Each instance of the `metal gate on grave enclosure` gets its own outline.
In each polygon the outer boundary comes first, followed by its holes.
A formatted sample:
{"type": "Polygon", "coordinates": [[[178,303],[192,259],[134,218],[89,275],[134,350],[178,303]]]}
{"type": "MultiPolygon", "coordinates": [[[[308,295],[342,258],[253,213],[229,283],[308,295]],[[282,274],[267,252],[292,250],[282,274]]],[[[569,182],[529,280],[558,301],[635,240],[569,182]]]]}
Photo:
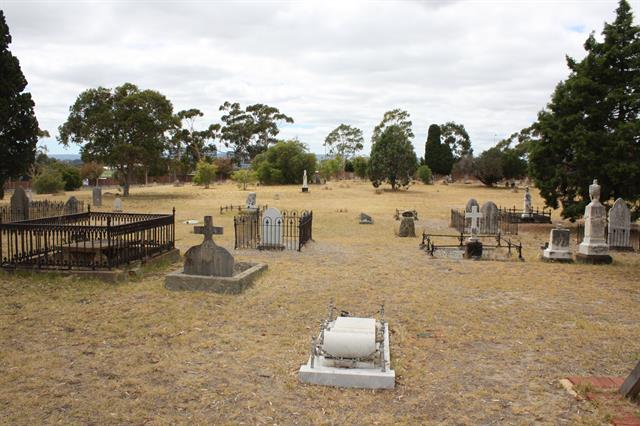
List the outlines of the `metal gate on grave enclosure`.
{"type": "Polygon", "coordinates": [[[300,250],[312,237],[313,212],[304,210],[299,212],[294,210],[283,210],[280,217],[273,220],[263,217],[263,211],[241,214],[234,217],[235,249],[256,249],[300,250]]]}

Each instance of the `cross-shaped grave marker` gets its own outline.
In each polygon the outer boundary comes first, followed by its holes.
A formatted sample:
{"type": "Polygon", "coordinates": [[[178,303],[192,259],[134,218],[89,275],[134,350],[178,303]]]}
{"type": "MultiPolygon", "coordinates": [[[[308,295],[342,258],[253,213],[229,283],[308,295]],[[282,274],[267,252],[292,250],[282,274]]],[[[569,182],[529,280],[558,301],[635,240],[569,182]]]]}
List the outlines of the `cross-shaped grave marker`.
{"type": "Polygon", "coordinates": [[[478,206],[474,205],[475,206],[472,206],[471,212],[466,212],[465,214],[465,218],[470,218],[471,220],[471,232],[472,236],[476,236],[478,231],[479,225],[479,219],[483,217],[482,213],[478,211],[478,206]]]}
{"type": "Polygon", "coordinates": [[[213,226],[212,216],[204,216],[204,226],[194,226],[194,233],[204,235],[204,241],[210,240],[213,241],[212,238],[213,235],[219,235],[223,234],[223,227],[219,227],[213,226]]]}

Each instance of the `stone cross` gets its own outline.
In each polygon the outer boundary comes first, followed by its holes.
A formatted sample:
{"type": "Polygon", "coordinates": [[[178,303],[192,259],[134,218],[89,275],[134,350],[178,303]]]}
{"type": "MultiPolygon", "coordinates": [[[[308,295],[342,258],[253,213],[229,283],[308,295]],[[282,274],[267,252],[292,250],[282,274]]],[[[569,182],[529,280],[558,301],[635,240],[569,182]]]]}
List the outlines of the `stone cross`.
{"type": "Polygon", "coordinates": [[[471,220],[471,233],[473,237],[477,234],[479,226],[479,219],[483,216],[481,212],[478,211],[478,207],[476,205],[472,206],[471,212],[466,212],[465,214],[465,218],[470,218],[471,220]]]}
{"type": "Polygon", "coordinates": [[[212,216],[204,216],[204,226],[194,226],[194,234],[200,234],[205,236],[204,241],[211,240],[213,235],[219,235],[223,234],[223,227],[219,227],[213,226],[212,216]]]}
{"type": "Polygon", "coordinates": [[[530,192],[529,191],[529,187],[525,187],[524,202],[524,214],[529,215],[532,213],[532,197],[530,192]]]}

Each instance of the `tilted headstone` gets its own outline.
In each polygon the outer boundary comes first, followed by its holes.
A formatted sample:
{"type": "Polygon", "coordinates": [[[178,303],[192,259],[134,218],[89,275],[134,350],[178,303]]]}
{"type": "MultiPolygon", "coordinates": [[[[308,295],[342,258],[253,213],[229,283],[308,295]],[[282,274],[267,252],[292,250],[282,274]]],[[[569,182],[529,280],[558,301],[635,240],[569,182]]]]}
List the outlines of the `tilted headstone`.
{"type": "Polygon", "coordinates": [[[122,212],[123,210],[123,206],[122,201],[120,197],[116,197],[114,201],[114,207],[113,211],[116,212],[122,212]]]}
{"type": "Polygon", "coordinates": [[[572,255],[570,249],[570,230],[563,228],[559,225],[556,228],[551,230],[550,233],[549,245],[543,252],[543,260],[547,260],[564,262],[568,262],[572,261],[572,255]]]}
{"type": "Polygon", "coordinates": [[[610,249],[627,250],[632,249],[630,242],[631,220],[630,210],[622,198],[618,198],[615,202],[613,206],[609,211],[608,218],[608,244],[610,249]]]}
{"type": "Polygon", "coordinates": [[[98,186],[92,189],[92,202],[94,207],[101,207],[102,205],[102,188],[98,186]]]}
{"type": "Polygon", "coordinates": [[[589,186],[589,193],[591,201],[585,208],[584,221],[584,237],[582,243],[579,245],[577,258],[582,261],[586,261],[592,263],[610,263],[609,248],[604,236],[606,221],[606,214],[605,207],[599,202],[600,194],[600,186],[595,178],[593,184],[589,186]]]}
{"type": "Polygon", "coordinates": [[[212,238],[213,234],[218,235],[223,233],[223,227],[213,227],[212,216],[205,216],[204,221],[204,226],[194,226],[194,233],[204,235],[204,240],[202,244],[192,247],[185,253],[184,274],[190,275],[213,276],[218,276],[229,277],[233,275],[234,266],[235,262],[233,256],[224,248],[216,245],[212,238]]]}
{"type": "Polygon", "coordinates": [[[257,196],[255,192],[250,192],[247,197],[246,204],[246,208],[249,209],[255,209],[256,207],[256,202],[257,196]]]}
{"type": "Polygon", "coordinates": [[[283,217],[281,213],[277,208],[269,207],[263,212],[261,227],[261,246],[264,248],[279,248],[283,247],[283,217]]]}
{"type": "Polygon", "coordinates": [[[626,379],[622,385],[619,390],[622,395],[627,398],[634,399],[640,398],[640,361],[631,373],[626,379]]]}
{"type": "Polygon", "coordinates": [[[373,220],[372,217],[364,213],[360,213],[360,219],[359,223],[362,224],[373,224],[373,220]]]}
{"type": "Polygon", "coordinates": [[[487,201],[489,202],[484,203],[480,210],[482,214],[482,219],[480,226],[480,232],[487,234],[497,234],[499,231],[499,219],[500,215],[499,210],[496,204],[491,201],[487,201]]]}
{"type": "Polygon", "coordinates": [[[22,187],[17,187],[14,191],[10,201],[11,216],[11,220],[14,221],[29,220],[29,209],[30,201],[22,187]]]}
{"type": "Polygon", "coordinates": [[[79,203],[76,197],[75,196],[71,196],[67,201],[64,206],[64,214],[73,214],[78,213],[79,209],[79,203]]]}

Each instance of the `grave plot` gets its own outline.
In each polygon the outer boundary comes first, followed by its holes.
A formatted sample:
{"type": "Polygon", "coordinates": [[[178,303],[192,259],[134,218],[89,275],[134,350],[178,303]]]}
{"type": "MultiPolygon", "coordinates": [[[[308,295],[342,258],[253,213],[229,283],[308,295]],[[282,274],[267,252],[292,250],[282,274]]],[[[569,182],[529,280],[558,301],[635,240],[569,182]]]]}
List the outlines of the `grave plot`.
{"type": "Polygon", "coordinates": [[[472,211],[475,206],[482,215],[479,217],[478,228],[478,233],[488,235],[518,235],[518,225],[519,221],[513,221],[508,213],[501,209],[494,203],[490,201],[486,202],[480,207],[477,201],[472,198],[467,203],[464,210],[454,209],[450,209],[450,221],[449,226],[461,233],[471,233],[471,219],[465,215],[472,211]]]}
{"type": "Polygon", "coordinates": [[[285,210],[281,211],[275,207],[270,207],[263,211],[258,210],[253,212],[234,216],[235,249],[285,250],[295,250],[300,251],[305,244],[312,239],[313,212],[305,211],[285,210]]]}
{"type": "Polygon", "coordinates": [[[0,222],[4,223],[20,221],[32,219],[37,219],[65,214],[85,212],[85,206],[82,201],[78,201],[75,197],[71,197],[67,202],[54,202],[46,200],[38,201],[34,201],[30,200],[26,192],[21,188],[17,188],[11,198],[9,205],[4,205],[0,206],[0,222]]]}
{"type": "Polygon", "coordinates": [[[92,270],[105,270],[128,265],[134,262],[143,261],[175,250],[175,211],[171,214],[149,214],[86,212],[56,216],[10,223],[0,223],[0,254],[1,266],[6,269],[14,269],[25,268],[29,269],[92,270]]]}

